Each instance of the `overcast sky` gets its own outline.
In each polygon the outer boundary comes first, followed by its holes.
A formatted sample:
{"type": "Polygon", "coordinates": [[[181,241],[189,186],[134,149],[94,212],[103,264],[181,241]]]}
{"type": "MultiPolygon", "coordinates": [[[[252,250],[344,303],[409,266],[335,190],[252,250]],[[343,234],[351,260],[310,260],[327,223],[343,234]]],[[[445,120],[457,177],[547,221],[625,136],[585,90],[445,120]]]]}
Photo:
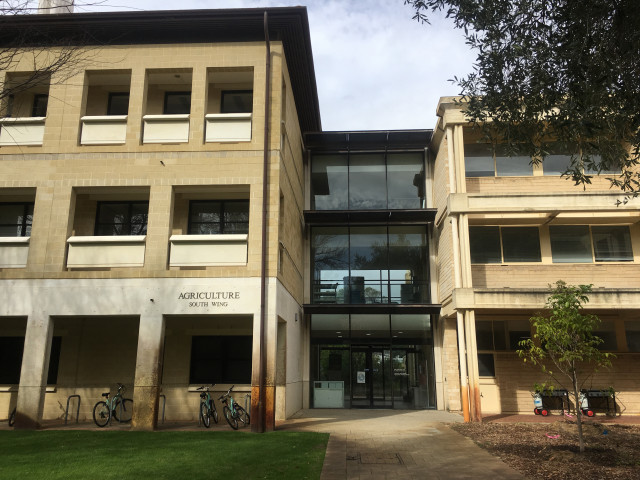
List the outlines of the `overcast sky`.
{"type": "Polygon", "coordinates": [[[76,11],[97,11],[226,8],[248,8],[305,5],[308,10],[313,53],[323,129],[328,130],[422,129],[435,127],[435,110],[439,97],[459,94],[459,88],[447,80],[469,73],[475,56],[466,46],[461,32],[453,28],[453,23],[442,16],[434,17],[431,25],[423,25],[412,19],[412,9],[404,4],[403,0],[305,0],[278,1],[248,0],[107,0],[104,5],[87,8],[76,7],[76,11]]]}

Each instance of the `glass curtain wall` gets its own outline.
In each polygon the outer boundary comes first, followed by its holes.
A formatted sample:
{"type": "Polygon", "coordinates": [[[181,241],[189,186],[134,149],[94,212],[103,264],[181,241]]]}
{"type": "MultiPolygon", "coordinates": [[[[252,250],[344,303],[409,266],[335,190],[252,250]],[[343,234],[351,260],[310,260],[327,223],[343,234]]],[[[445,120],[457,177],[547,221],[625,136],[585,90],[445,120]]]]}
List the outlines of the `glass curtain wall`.
{"type": "Polygon", "coordinates": [[[435,408],[435,380],[433,360],[433,338],[431,317],[427,315],[394,315],[380,314],[368,315],[329,314],[312,316],[311,393],[314,408],[379,408],[418,409],[435,408]]]}
{"type": "Polygon", "coordinates": [[[428,256],[425,226],[360,226],[354,227],[338,226],[335,227],[313,227],[311,237],[313,303],[378,304],[400,304],[429,303],[430,299],[428,287],[428,256]]]}
{"type": "Polygon", "coordinates": [[[311,209],[316,210],[364,210],[387,209],[417,209],[425,207],[424,174],[424,154],[417,152],[411,153],[387,153],[313,154],[311,169],[311,209]]]}

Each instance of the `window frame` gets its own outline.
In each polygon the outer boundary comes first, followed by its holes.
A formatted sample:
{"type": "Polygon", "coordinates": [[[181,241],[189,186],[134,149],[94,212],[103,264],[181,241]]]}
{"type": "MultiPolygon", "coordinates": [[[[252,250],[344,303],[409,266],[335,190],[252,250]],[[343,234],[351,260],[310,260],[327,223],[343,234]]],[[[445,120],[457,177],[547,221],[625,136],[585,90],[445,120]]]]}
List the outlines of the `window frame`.
{"type": "Polygon", "coordinates": [[[140,233],[135,235],[145,235],[148,227],[148,221],[149,201],[97,201],[94,231],[94,236],[131,236],[131,229],[132,225],[131,221],[133,206],[136,205],[147,205],[146,218],[144,229],[144,233],[140,233]],[[108,234],[100,233],[101,231],[100,227],[106,225],[116,225],[115,221],[111,223],[100,222],[100,210],[103,205],[128,205],[127,214],[127,221],[122,223],[127,226],[128,233],[116,234],[108,234]]]}
{"type": "MultiPolygon", "coordinates": [[[[33,221],[34,202],[0,202],[0,208],[6,205],[23,205],[22,223],[4,224],[0,224],[0,227],[8,226],[16,226],[20,225],[20,235],[15,235],[12,237],[30,237],[31,233],[31,229],[29,228],[29,235],[26,234],[28,227],[32,227],[33,221]],[[29,216],[29,206],[30,208],[31,222],[27,221],[27,217],[29,216]]],[[[1,234],[0,237],[8,238],[1,234]]]]}

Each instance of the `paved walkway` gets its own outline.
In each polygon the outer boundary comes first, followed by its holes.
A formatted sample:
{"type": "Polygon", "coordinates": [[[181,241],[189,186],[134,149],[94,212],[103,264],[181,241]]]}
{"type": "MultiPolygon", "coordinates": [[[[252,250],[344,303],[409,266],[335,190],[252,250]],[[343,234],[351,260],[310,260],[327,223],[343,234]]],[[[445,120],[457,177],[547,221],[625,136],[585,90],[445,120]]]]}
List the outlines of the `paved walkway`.
{"type": "Polygon", "coordinates": [[[326,432],[331,433],[322,472],[321,480],[364,479],[476,479],[523,479],[524,477],[501,461],[476,445],[469,439],[453,431],[447,424],[462,421],[459,415],[436,411],[360,410],[329,410],[316,409],[300,411],[292,418],[278,425],[278,430],[296,430],[326,432]]]}

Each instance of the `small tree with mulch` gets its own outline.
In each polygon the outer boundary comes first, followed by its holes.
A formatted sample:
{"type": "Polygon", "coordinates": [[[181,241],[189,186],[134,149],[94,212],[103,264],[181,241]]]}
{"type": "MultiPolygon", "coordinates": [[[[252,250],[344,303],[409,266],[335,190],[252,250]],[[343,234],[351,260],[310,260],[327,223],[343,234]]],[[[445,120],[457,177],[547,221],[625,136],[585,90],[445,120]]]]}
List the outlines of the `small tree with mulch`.
{"type": "Polygon", "coordinates": [[[600,323],[600,319],[595,315],[582,313],[584,306],[589,300],[588,295],[591,291],[592,285],[568,285],[562,281],[558,281],[546,304],[548,311],[546,315],[540,314],[529,319],[536,329],[532,339],[528,339],[520,342],[521,349],[517,351],[523,360],[537,366],[555,382],[568,390],[576,406],[579,447],[581,454],[585,450],[582,425],[582,415],[579,392],[583,384],[598,368],[610,366],[613,354],[602,352],[597,347],[604,341],[593,333],[595,329],[600,323]],[[567,379],[570,383],[570,389],[566,387],[567,379]]]}

